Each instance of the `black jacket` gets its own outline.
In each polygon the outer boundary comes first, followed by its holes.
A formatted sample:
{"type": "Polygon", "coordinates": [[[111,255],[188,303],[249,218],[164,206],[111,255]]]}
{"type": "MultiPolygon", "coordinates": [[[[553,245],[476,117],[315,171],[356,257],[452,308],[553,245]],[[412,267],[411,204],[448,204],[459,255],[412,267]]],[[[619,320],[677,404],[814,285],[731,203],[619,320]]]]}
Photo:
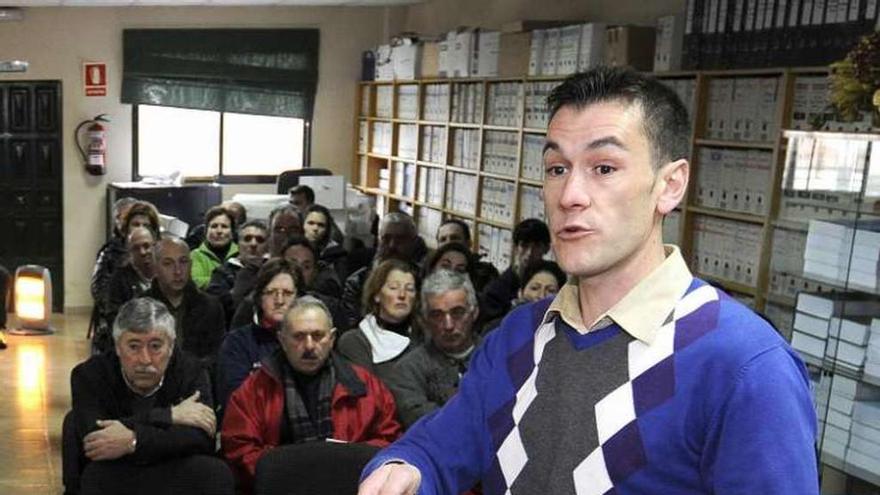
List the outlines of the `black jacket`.
{"type": "Polygon", "coordinates": [[[345,318],[344,323],[344,328],[339,330],[346,331],[357,327],[360,321],[363,317],[362,313],[361,302],[363,288],[368,277],[371,271],[371,266],[368,265],[357,270],[348,277],[345,282],[341,301],[342,309],[345,318]]]}
{"type": "Polygon", "coordinates": [[[176,324],[179,331],[177,337],[178,347],[204,360],[213,362],[218,352],[226,331],[225,319],[223,309],[217,299],[198,290],[193,282],[188,283],[184,290],[183,299],[179,308],[175,309],[161,291],[155,279],[151,288],[145,295],[156,299],[164,304],[175,316],[180,315],[182,319],[176,324]]]}
{"type": "Polygon", "coordinates": [[[214,440],[202,430],[194,427],[175,425],[171,424],[171,408],[199,390],[201,402],[212,407],[213,403],[210,383],[206,372],[198,360],[176,350],[166,370],[162,385],[153,396],[154,401],[151,410],[135,412],[133,405],[138,398],[127,386],[122,376],[121,366],[118,357],[112,352],[96,355],[75,367],[71,375],[71,392],[76,433],[80,443],[86,434],[98,429],[96,419],[117,419],[135,432],[137,440],[137,447],[134,453],[122,458],[140,464],[150,464],[174,458],[197,454],[209,454],[213,451],[214,440]]]}
{"type": "MultiPolygon", "coordinates": [[[[106,329],[111,329],[116,316],[121,306],[133,298],[139,297],[145,293],[141,286],[141,277],[130,263],[115,270],[108,285],[104,305],[99,309],[101,318],[107,325],[106,329]]],[[[103,352],[113,349],[111,332],[99,332],[94,336],[93,345],[97,351],[103,352]]]]}
{"type": "Polygon", "coordinates": [[[490,282],[483,291],[480,298],[481,302],[480,315],[481,321],[486,322],[505,315],[512,309],[512,303],[517,296],[520,285],[519,279],[512,268],[508,268],[501,275],[490,282]]]}

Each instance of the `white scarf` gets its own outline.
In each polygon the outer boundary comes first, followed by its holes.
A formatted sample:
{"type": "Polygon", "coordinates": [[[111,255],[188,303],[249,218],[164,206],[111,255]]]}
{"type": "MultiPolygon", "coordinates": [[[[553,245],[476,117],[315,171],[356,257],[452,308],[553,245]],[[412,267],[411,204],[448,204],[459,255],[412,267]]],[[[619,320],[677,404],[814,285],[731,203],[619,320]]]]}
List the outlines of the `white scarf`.
{"type": "Polygon", "coordinates": [[[373,314],[369,314],[363,318],[359,324],[359,328],[364,334],[371,346],[373,361],[374,364],[378,364],[392,360],[401,354],[410,345],[410,338],[388,330],[381,328],[373,314]]]}

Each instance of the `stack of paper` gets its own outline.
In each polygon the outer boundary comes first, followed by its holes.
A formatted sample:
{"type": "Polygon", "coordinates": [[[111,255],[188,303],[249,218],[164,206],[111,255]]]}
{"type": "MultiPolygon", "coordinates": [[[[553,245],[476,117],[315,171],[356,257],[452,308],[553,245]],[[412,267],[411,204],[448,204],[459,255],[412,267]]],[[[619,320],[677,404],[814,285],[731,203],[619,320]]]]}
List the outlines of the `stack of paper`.
{"type": "Polygon", "coordinates": [[[880,270],[880,220],[836,220],[832,221],[810,220],[804,257],[804,275],[869,292],[876,292],[878,288],[878,270],[880,270]]]}
{"type": "Polygon", "coordinates": [[[864,369],[871,332],[870,319],[873,315],[880,314],[880,298],[862,293],[845,292],[826,294],[802,292],[798,295],[791,344],[798,351],[808,360],[826,360],[857,373],[864,369]]]}

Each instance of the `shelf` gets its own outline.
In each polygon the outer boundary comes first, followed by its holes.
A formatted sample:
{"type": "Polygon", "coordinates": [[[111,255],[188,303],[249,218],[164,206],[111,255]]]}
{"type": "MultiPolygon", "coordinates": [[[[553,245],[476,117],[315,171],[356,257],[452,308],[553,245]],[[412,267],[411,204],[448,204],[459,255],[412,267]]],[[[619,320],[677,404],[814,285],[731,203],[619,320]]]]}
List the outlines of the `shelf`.
{"type": "Polygon", "coordinates": [[[477,217],[471,214],[450,209],[444,208],[442,211],[450,215],[466,219],[473,221],[477,221],[477,217]]]}
{"type": "Polygon", "coordinates": [[[537,128],[523,128],[523,132],[525,133],[534,134],[541,134],[545,135],[547,133],[547,129],[537,128]]]}
{"type": "Polygon", "coordinates": [[[480,217],[474,218],[477,222],[485,224],[504,229],[512,230],[514,225],[495,220],[485,219],[480,217]]]}
{"type": "Polygon", "coordinates": [[[392,122],[398,124],[408,124],[415,125],[419,123],[420,122],[416,119],[410,119],[394,118],[393,117],[392,122]]]}
{"type": "Polygon", "coordinates": [[[388,155],[384,155],[372,152],[367,152],[366,155],[371,158],[373,158],[385,160],[393,160],[392,156],[388,155]]]}
{"type": "Polygon", "coordinates": [[[779,218],[772,221],[772,226],[779,228],[804,232],[808,232],[808,222],[804,221],[795,220],[779,218]]]}
{"type": "Polygon", "coordinates": [[[424,166],[428,167],[444,169],[448,167],[444,164],[441,164],[437,163],[418,160],[416,160],[416,164],[420,166],[424,166]]]}
{"type": "Polygon", "coordinates": [[[731,220],[761,225],[763,225],[765,221],[765,217],[747,213],[733,212],[711,208],[696,206],[688,206],[687,208],[689,212],[731,220]]]}
{"type": "Polygon", "coordinates": [[[420,125],[429,126],[443,127],[447,126],[448,122],[446,121],[439,121],[421,120],[417,120],[416,123],[420,125]]]}
{"type": "Polygon", "coordinates": [[[496,125],[492,125],[489,124],[481,126],[486,130],[500,131],[511,132],[519,132],[520,128],[519,127],[515,127],[496,125]]]}
{"type": "Polygon", "coordinates": [[[449,165],[451,166],[446,166],[446,169],[449,171],[468,174],[473,175],[478,175],[479,171],[475,169],[465,168],[458,167],[449,165]]]}
{"type": "Polygon", "coordinates": [[[543,182],[539,180],[524,178],[520,177],[522,178],[519,178],[519,182],[523,184],[535,186],[539,187],[543,187],[543,182]]]}
{"type": "Polygon", "coordinates": [[[407,158],[393,155],[388,158],[392,160],[392,161],[399,162],[411,163],[415,163],[417,162],[416,158],[407,158]]]}
{"type": "Polygon", "coordinates": [[[753,149],[773,151],[776,145],[772,142],[760,142],[756,141],[752,142],[748,141],[733,141],[709,139],[697,138],[695,141],[695,145],[700,146],[706,146],[732,148],[743,149],[753,149]]]}
{"type": "Polygon", "coordinates": [[[369,121],[370,122],[375,122],[392,123],[393,118],[387,117],[383,117],[368,116],[364,117],[360,117],[360,119],[369,121]]]}
{"type": "Polygon", "coordinates": [[[754,287],[707,274],[703,273],[699,273],[696,275],[700,278],[717,283],[726,289],[735,292],[755,297],[757,294],[757,289],[754,287]]]}
{"type": "Polygon", "coordinates": [[[796,299],[772,293],[767,293],[765,296],[768,302],[779,305],[789,307],[793,309],[796,307],[796,299]]]}
{"type": "Polygon", "coordinates": [[[481,171],[481,175],[485,177],[513,182],[516,180],[516,177],[490,172],[481,171]]]}
{"type": "Polygon", "coordinates": [[[466,129],[480,129],[482,126],[479,124],[468,123],[450,122],[448,125],[453,128],[466,129]]]}
{"type": "Polygon", "coordinates": [[[783,130],[783,136],[789,138],[793,137],[802,138],[827,138],[866,141],[875,141],[880,139],[880,134],[876,133],[858,133],[838,131],[814,131],[792,130],[783,130]]]}

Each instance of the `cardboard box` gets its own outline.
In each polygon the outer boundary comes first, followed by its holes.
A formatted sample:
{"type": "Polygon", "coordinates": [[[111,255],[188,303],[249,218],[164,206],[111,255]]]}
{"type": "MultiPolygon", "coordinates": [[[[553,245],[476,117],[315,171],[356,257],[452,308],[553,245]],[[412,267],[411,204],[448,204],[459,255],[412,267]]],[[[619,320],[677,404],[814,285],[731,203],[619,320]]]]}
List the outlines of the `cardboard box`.
{"type": "Polygon", "coordinates": [[[671,15],[658,18],[656,36],[656,44],[654,60],[654,72],[667,71],[675,71],[681,69],[681,59],[684,29],[684,19],[682,15],[671,15]]]}
{"type": "Polygon", "coordinates": [[[611,66],[629,66],[642,71],[652,71],[656,39],[655,29],[651,27],[631,26],[616,26],[607,28],[606,35],[606,42],[605,63],[611,66]]]}
{"type": "Polygon", "coordinates": [[[571,19],[567,21],[557,20],[518,20],[509,22],[503,24],[501,28],[501,33],[516,33],[529,32],[535,30],[541,30],[564,26],[572,23],[571,19]]]}
{"type": "Polygon", "coordinates": [[[474,59],[471,66],[471,75],[475,77],[494,77],[498,75],[498,67],[500,51],[500,32],[496,31],[486,31],[480,30],[475,33],[475,48],[473,52],[474,59]]]}
{"type": "Polygon", "coordinates": [[[519,77],[528,74],[529,65],[531,34],[527,32],[522,32],[518,33],[502,33],[500,39],[500,50],[498,62],[498,75],[501,77],[519,77]]]}
{"type": "Polygon", "coordinates": [[[391,57],[394,68],[394,79],[399,80],[415,80],[420,71],[419,66],[421,60],[420,49],[420,45],[416,44],[404,44],[392,48],[392,53],[391,57]]]}
{"type": "Polygon", "coordinates": [[[435,78],[440,77],[440,68],[439,64],[440,60],[440,42],[424,42],[421,49],[420,78],[435,78]]]}
{"type": "Polygon", "coordinates": [[[456,78],[465,78],[470,77],[471,69],[471,65],[474,59],[473,52],[476,48],[476,35],[474,30],[465,30],[460,32],[454,31],[448,32],[447,41],[450,42],[448,76],[456,78]]]}

